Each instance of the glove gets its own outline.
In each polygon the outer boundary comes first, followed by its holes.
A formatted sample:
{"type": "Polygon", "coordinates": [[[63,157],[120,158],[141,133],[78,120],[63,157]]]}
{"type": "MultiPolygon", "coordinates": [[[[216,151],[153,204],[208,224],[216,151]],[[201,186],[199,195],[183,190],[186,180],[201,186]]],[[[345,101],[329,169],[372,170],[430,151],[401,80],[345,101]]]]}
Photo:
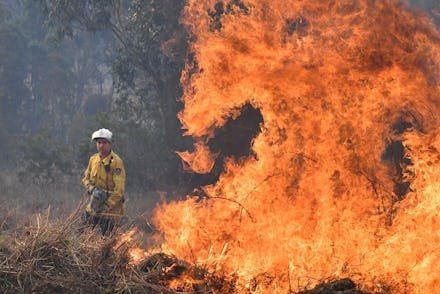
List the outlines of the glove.
{"type": "Polygon", "coordinates": [[[93,191],[90,197],[90,200],[89,205],[92,210],[96,212],[100,212],[104,210],[105,208],[105,203],[107,199],[107,194],[106,192],[95,187],[94,187],[93,191]]]}

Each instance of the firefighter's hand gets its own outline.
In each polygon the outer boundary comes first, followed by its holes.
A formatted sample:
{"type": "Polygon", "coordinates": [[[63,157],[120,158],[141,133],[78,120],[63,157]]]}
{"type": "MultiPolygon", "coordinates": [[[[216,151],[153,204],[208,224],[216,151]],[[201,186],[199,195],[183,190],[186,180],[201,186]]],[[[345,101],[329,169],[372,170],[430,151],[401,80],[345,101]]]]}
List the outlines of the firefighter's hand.
{"type": "Polygon", "coordinates": [[[104,202],[98,210],[99,213],[103,213],[107,212],[107,211],[109,207],[109,206],[107,202],[104,202]]]}
{"type": "Polygon", "coordinates": [[[103,211],[106,212],[109,208],[109,206],[107,202],[108,201],[104,202],[103,207],[103,211]]]}
{"type": "Polygon", "coordinates": [[[91,195],[96,188],[96,187],[92,185],[88,185],[86,189],[88,194],[91,195]]]}
{"type": "Polygon", "coordinates": [[[107,197],[106,198],[106,193],[98,188],[94,188],[92,193],[90,197],[89,206],[91,209],[92,210],[96,212],[102,212],[104,208],[103,207],[107,197]]]}

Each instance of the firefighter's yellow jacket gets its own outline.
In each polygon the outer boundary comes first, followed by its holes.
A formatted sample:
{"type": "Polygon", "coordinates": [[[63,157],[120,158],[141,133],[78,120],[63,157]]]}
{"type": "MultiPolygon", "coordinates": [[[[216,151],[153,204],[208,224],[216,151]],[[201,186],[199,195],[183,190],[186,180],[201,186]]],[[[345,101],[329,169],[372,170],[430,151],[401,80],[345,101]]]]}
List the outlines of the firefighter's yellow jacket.
{"type": "MultiPolygon", "coordinates": [[[[106,217],[121,217],[125,215],[125,208],[126,206],[124,196],[126,174],[122,159],[115,153],[112,150],[106,158],[101,159],[98,153],[91,156],[87,167],[84,173],[83,183],[88,191],[90,186],[93,186],[105,191],[108,191],[108,197],[105,203],[106,209],[103,211],[95,214],[106,217]]],[[[94,215],[95,213],[88,204],[86,207],[86,211],[94,215]]]]}

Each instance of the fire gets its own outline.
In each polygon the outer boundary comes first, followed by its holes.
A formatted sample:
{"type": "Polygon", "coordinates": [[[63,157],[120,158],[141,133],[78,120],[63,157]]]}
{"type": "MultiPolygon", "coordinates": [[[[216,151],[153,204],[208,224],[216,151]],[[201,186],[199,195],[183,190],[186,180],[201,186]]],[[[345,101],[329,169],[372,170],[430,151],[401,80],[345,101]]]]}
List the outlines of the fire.
{"type": "Polygon", "coordinates": [[[182,159],[184,169],[192,171],[199,173],[209,173],[212,168],[213,168],[215,159],[218,154],[212,154],[209,149],[203,143],[199,141],[194,145],[195,149],[195,152],[191,153],[187,151],[181,152],[176,152],[182,159]]]}
{"type": "Polygon", "coordinates": [[[130,259],[130,263],[134,264],[138,264],[148,255],[153,253],[152,249],[151,251],[146,251],[140,248],[138,243],[140,238],[142,238],[142,234],[139,230],[135,229],[131,229],[131,230],[126,232],[122,234],[118,241],[113,248],[117,249],[123,246],[127,246],[128,252],[130,259]]]}
{"type": "Polygon", "coordinates": [[[181,153],[186,163],[196,172],[207,173],[215,158],[205,145],[229,119],[238,117],[237,109],[248,103],[259,110],[264,121],[252,143],[253,156],[238,159],[226,157],[223,172],[215,184],[202,187],[207,197],[188,195],[186,200],[164,204],[157,209],[154,222],[166,239],[162,249],[182,259],[206,266],[210,271],[237,277],[237,292],[285,293],[311,287],[328,278],[351,278],[365,290],[375,292],[387,290],[393,293],[435,293],[439,283],[440,245],[440,102],[439,96],[440,34],[427,17],[414,11],[402,1],[244,0],[227,1],[189,0],[182,19],[194,37],[192,47],[196,62],[188,65],[182,76],[184,109],[179,116],[188,136],[193,136],[198,141],[195,154],[181,153]]]}

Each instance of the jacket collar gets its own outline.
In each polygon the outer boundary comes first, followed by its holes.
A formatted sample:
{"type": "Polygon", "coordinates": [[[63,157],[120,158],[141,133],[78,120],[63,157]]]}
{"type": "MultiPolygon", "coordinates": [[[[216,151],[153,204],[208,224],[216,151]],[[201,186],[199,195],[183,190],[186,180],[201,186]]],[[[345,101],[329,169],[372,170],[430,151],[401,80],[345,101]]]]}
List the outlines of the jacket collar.
{"type": "Polygon", "coordinates": [[[113,151],[110,151],[109,155],[103,159],[101,159],[101,162],[105,165],[109,164],[111,158],[112,159],[114,158],[114,154],[113,151]]]}

